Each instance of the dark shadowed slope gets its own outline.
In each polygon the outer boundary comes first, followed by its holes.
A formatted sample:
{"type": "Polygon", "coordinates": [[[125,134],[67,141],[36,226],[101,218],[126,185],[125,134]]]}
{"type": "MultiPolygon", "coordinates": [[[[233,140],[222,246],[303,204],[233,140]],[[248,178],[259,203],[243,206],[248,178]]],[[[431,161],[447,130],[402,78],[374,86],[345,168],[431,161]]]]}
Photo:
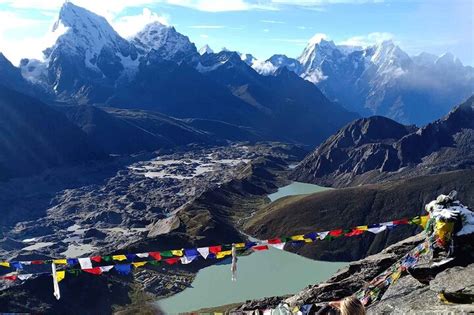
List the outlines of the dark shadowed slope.
{"type": "Polygon", "coordinates": [[[291,175],[296,180],[330,186],[342,187],[368,183],[373,183],[389,179],[396,179],[459,169],[472,168],[474,164],[474,96],[454,109],[443,118],[418,129],[411,126],[404,126],[389,119],[377,116],[358,120],[344,127],[318,147],[315,151],[303,160],[291,175]]]}
{"type": "MultiPolygon", "coordinates": [[[[326,191],[309,195],[283,198],[260,210],[256,214],[246,225],[246,231],[251,235],[264,239],[277,236],[299,234],[338,228],[349,228],[361,225],[384,222],[396,219],[408,218],[424,214],[424,205],[442,193],[449,193],[453,188],[459,192],[459,199],[469,206],[474,206],[474,170],[464,170],[384,183],[326,191]]],[[[379,251],[389,244],[399,241],[415,233],[416,228],[404,226],[398,228],[391,232],[384,232],[375,236],[369,233],[351,238],[346,237],[329,241],[323,241],[304,246],[300,250],[292,249],[303,255],[314,259],[334,260],[354,260],[379,251]]]]}
{"type": "Polygon", "coordinates": [[[93,159],[105,158],[104,153],[92,144],[81,130],[75,126],[63,115],[37,100],[6,88],[0,86],[0,178],[6,178],[34,174],[51,167],[79,163],[93,159]]]}

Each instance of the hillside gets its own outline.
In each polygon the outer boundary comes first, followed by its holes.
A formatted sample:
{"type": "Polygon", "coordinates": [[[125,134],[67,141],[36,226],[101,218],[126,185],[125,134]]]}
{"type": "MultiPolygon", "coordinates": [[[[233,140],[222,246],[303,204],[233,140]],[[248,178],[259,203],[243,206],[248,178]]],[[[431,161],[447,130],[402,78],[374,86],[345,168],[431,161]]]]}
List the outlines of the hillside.
{"type": "Polygon", "coordinates": [[[446,116],[421,128],[402,125],[387,118],[376,116],[355,121],[345,126],[319,146],[316,150],[305,158],[297,167],[291,175],[294,180],[318,184],[325,186],[344,187],[431,174],[460,169],[471,169],[474,164],[474,97],[471,97],[462,104],[456,107],[446,116]]]}
{"type": "MultiPolygon", "coordinates": [[[[251,235],[263,239],[270,238],[276,235],[292,235],[339,228],[343,228],[404,218],[408,218],[424,214],[423,206],[440,194],[448,192],[454,189],[459,192],[459,198],[468,206],[474,206],[474,170],[463,170],[384,183],[326,191],[304,196],[295,196],[283,198],[256,212],[255,216],[245,225],[245,231],[251,235]]],[[[287,246],[287,250],[315,259],[339,261],[349,261],[358,259],[378,252],[387,246],[414,234],[418,231],[410,227],[402,227],[393,231],[387,231],[375,236],[369,234],[353,238],[336,239],[330,242],[321,242],[298,249],[287,246]]]]}
{"type": "Polygon", "coordinates": [[[44,104],[38,100],[6,88],[0,85],[0,179],[35,174],[52,167],[77,164],[96,159],[102,159],[106,157],[102,150],[93,144],[81,130],[70,122],[65,116],[44,104]]]}

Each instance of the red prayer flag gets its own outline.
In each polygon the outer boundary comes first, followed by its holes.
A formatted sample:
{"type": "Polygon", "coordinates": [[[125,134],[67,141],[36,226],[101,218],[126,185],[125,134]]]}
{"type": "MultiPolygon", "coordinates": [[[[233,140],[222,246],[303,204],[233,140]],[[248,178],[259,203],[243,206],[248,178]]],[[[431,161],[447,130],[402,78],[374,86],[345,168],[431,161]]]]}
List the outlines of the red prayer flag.
{"type": "Polygon", "coordinates": [[[0,278],[2,279],[11,281],[15,281],[17,279],[17,275],[12,275],[10,276],[6,276],[0,278]]]}
{"type": "Polygon", "coordinates": [[[178,257],[174,257],[176,258],[171,258],[164,260],[167,264],[172,265],[178,263],[179,260],[180,262],[180,258],[178,257]]]}
{"type": "Polygon", "coordinates": [[[43,261],[39,260],[33,260],[35,261],[31,261],[31,265],[32,264],[36,265],[43,264],[43,261]]]}
{"type": "Polygon", "coordinates": [[[154,259],[159,261],[160,260],[162,259],[160,252],[149,252],[149,255],[154,258],[154,259]]]}
{"type": "Polygon", "coordinates": [[[365,232],[364,230],[360,230],[356,228],[353,229],[353,230],[348,233],[345,234],[345,236],[350,236],[348,237],[360,235],[364,233],[365,232]]]}
{"type": "Polygon", "coordinates": [[[256,246],[252,247],[252,249],[258,251],[267,250],[269,249],[267,245],[258,245],[260,246],[256,246]]]}
{"type": "Polygon", "coordinates": [[[209,247],[209,252],[215,254],[216,254],[222,251],[222,246],[218,245],[220,246],[213,246],[209,247]]]}
{"type": "Polygon", "coordinates": [[[267,241],[269,245],[270,244],[279,244],[283,242],[278,238],[275,239],[270,239],[267,241]]]}
{"type": "Polygon", "coordinates": [[[394,220],[393,223],[394,225],[398,225],[409,224],[409,220],[407,219],[402,219],[398,220],[394,220]]]}
{"type": "Polygon", "coordinates": [[[334,237],[338,237],[342,235],[343,234],[343,230],[341,229],[337,229],[339,230],[333,230],[329,232],[329,235],[334,237]]]}
{"type": "Polygon", "coordinates": [[[100,263],[102,259],[101,256],[94,256],[90,258],[92,259],[91,260],[95,262],[100,263]]]}
{"type": "Polygon", "coordinates": [[[100,267],[93,267],[95,268],[86,269],[82,269],[82,270],[91,274],[98,275],[102,274],[102,271],[100,267]]]}

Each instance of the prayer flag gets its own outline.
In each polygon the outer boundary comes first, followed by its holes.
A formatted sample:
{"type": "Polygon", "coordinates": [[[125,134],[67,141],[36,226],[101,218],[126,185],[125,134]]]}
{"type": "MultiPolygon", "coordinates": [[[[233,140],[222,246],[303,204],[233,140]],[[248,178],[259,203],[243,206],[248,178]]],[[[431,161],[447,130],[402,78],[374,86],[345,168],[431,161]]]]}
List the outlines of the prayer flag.
{"type": "MultiPolygon", "coordinates": [[[[31,264],[36,265],[37,265],[43,264],[43,261],[39,260],[35,260],[31,261],[31,264]]],[[[68,263],[69,265],[69,262],[68,263]]]]}
{"type": "Polygon", "coordinates": [[[95,262],[100,263],[102,259],[101,256],[94,256],[90,258],[92,259],[91,260],[95,262]]]}
{"type": "Polygon", "coordinates": [[[237,249],[244,248],[245,248],[245,243],[236,243],[235,246],[237,249]]]}
{"type": "Polygon", "coordinates": [[[162,251],[161,254],[162,257],[173,257],[173,255],[171,251],[169,250],[167,251],[162,251]]]}
{"type": "Polygon", "coordinates": [[[426,228],[427,223],[429,219],[429,216],[421,216],[420,219],[420,225],[424,228],[426,228]]]}
{"type": "Polygon", "coordinates": [[[269,249],[267,245],[258,245],[260,246],[256,246],[252,247],[253,250],[258,251],[268,250],[269,249]]]}
{"type": "Polygon", "coordinates": [[[297,235],[289,237],[292,239],[290,240],[297,241],[304,241],[305,239],[304,235],[297,235]]]}
{"type": "Polygon", "coordinates": [[[67,265],[67,260],[65,259],[57,259],[52,261],[54,262],[54,263],[58,265],[67,265]]]}
{"type": "Polygon", "coordinates": [[[91,274],[98,275],[102,274],[102,270],[101,267],[93,267],[95,268],[83,269],[82,269],[83,271],[91,274]]]}
{"type": "Polygon", "coordinates": [[[0,266],[7,267],[7,268],[10,267],[10,263],[8,262],[0,262],[0,266]]]}
{"type": "Polygon", "coordinates": [[[198,257],[196,256],[184,256],[180,258],[181,264],[188,264],[190,263],[198,257]]]}
{"type": "Polygon", "coordinates": [[[4,276],[0,278],[2,279],[11,281],[15,281],[17,279],[17,275],[13,275],[9,276],[4,276]]]}
{"type": "Polygon", "coordinates": [[[19,262],[12,262],[11,261],[10,266],[17,269],[21,269],[19,270],[23,269],[23,265],[19,262]]]}
{"type": "Polygon", "coordinates": [[[282,243],[278,244],[271,244],[269,245],[280,250],[284,250],[284,247],[286,243],[282,243]]]}
{"type": "Polygon", "coordinates": [[[167,264],[172,265],[173,265],[179,262],[180,260],[180,258],[176,257],[172,258],[169,258],[164,260],[167,264]]]}
{"type": "Polygon", "coordinates": [[[126,254],[127,260],[133,261],[137,256],[134,254],[126,254]]]}
{"type": "Polygon", "coordinates": [[[142,267],[142,266],[146,265],[147,262],[133,262],[132,265],[136,268],[142,267]]]}
{"type": "Polygon", "coordinates": [[[339,237],[343,234],[343,230],[341,229],[335,229],[337,230],[333,230],[329,231],[329,235],[333,237],[339,237]]]}
{"type": "Polygon", "coordinates": [[[114,266],[101,266],[103,267],[99,267],[102,272],[108,272],[114,268],[114,266]]]}
{"type": "Polygon", "coordinates": [[[354,228],[354,229],[344,235],[350,237],[360,235],[364,233],[365,232],[364,230],[360,230],[356,228],[354,228]]]}
{"type": "Polygon", "coordinates": [[[62,281],[65,277],[65,272],[64,270],[62,271],[57,271],[56,274],[57,281],[58,283],[62,281]]]}
{"type": "Polygon", "coordinates": [[[357,226],[356,228],[357,230],[366,231],[368,230],[368,226],[366,225],[362,225],[364,226],[357,226]]]}
{"type": "Polygon", "coordinates": [[[316,233],[318,234],[318,239],[323,240],[328,236],[329,232],[330,231],[323,231],[325,232],[320,232],[316,233]]]}
{"type": "Polygon", "coordinates": [[[183,256],[183,250],[171,250],[171,253],[175,256],[179,256],[179,257],[183,256]]]}
{"type": "Polygon", "coordinates": [[[219,253],[220,251],[221,253],[222,247],[223,246],[218,245],[220,246],[213,246],[209,247],[209,252],[215,254],[219,253]]]}
{"type": "Polygon", "coordinates": [[[304,235],[305,241],[305,242],[309,242],[316,241],[317,239],[317,233],[313,232],[309,233],[304,235]]]}
{"type": "Polygon", "coordinates": [[[115,269],[119,274],[123,275],[127,275],[131,273],[131,265],[129,264],[117,264],[116,266],[115,264],[115,269]]]}
{"type": "Polygon", "coordinates": [[[393,225],[400,225],[409,224],[409,223],[408,219],[402,219],[398,220],[394,220],[393,222],[393,225]]]}
{"type": "Polygon", "coordinates": [[[136,255],[140,258],[145,258],[149,257],[149,253],[137,253],[136,255]]]}
{"type": "Polygon", "coordinates": [[[113,260],[122,261],[127,260],[127,257],[124,255],[113,255],[112,258],[113,260]]]}
{"type": "Polygon", "coordinates": [[[230,250],[226,251],[223,251],[216,253],[216,257],[217,259],[221,259],[232,254],[232,251],[230,250]]]}
{"type": "Polygon", "coordinates": [[[89,269],[93,268],[92,263],[90,258],[79,258],[78,260],[81,267],[81,269],[89,269]]]}
{"type": "Polygon", "coordinates": [[[278,238],[274,238],[276,239],[270,239],[268,240],[268,244],[279,244],[283,242],[278,238]]]}
{"type": "Polygon", "coordinates": [[[21,274],[17,275],[18,279],[22,281],[25,281],[29,279],[34,275],[32,274],[21,274]]]}
{"type": "Polygon", "coordinates": [[[194,257],[199,255],[199,252],[195,249],[185,249],[184,251],[184,255],[188,257],[194,257]]]}
{"type": "Polygon", "coordinates": [[[154,258],[154,259],[158,261],[162,259],[160,252],[150,252],[149,255],[150,256],[154,258]]]}
{"type": "Polygon", "coordinates": [[[78,264],[78,259],[72,258],[68,258],[67,260],[67,264],[70,266],[74,266],[74,265],[78,264]]]}
{"type": "Polygon", "coordinates": [[[200,247],[202,248],[197,248],[197,250],[201,255],[204,259],[208,259],[207,258],[209,255],[209,248],[207,247],[200,247]]]}

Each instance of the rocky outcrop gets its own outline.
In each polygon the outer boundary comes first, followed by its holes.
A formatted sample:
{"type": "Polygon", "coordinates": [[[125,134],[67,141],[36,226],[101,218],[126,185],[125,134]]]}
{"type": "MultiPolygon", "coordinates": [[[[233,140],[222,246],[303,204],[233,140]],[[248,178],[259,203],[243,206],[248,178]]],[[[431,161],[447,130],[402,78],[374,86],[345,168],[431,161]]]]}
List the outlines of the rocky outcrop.
{"type": "MultiPolygon", "coordinates": [[[[473,294],[474,286],[474,257],[468,253],[470,249],[466,247],[467,251],[464,255],[470,263],[449,268],[441,272],[427,285],[423,285],[412,277],[406,274],[388,288],[379,302],[369,306],[367,310],[367,314],[402,314],[423,312],[430,313],[468,313],[474,311],[474,306],[467,300],[459,300],[455,303],[445,303],[437,295],[443,291],[445,295],[461,293],[465,295],[473,294]]],[[[310,286],[291,296],[265,298],[258,300],[248,301],[237,307],[234,311],[239,311],[274,308],[282,302],[291,306],[299,305],[312,304],[319,308],[331,301],[338,300],[353,294],[374,278],[399,260],[414,247],[425,239],[426,235],[422,233],[413,237],[406,239],[387,248],[378,254],[370,256],[362,260],[354,262],[341,270],[326,282],[310,286]]],[[[467,242],[473,242],[471,237],[467,242]]]]}
{"type": "Polygon", "coordinates": [[[466,102],[452,110],[448,115],[443,118],[418,129],[412,126],[405,126],[383,117],[371,117],[358,120],[344,127],[318,147],[315,151],[303,160],[294,171],[292,176],[295,180],[336,187],[345,187],[396,179],[405,178],[428,174],[435,174],[440,172],[473,167],[474,163],[474,97],[470,97],[466,102]]]}

